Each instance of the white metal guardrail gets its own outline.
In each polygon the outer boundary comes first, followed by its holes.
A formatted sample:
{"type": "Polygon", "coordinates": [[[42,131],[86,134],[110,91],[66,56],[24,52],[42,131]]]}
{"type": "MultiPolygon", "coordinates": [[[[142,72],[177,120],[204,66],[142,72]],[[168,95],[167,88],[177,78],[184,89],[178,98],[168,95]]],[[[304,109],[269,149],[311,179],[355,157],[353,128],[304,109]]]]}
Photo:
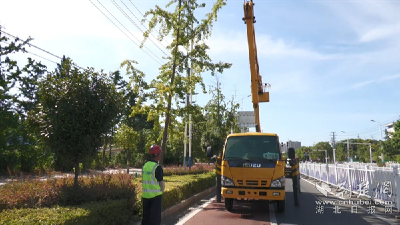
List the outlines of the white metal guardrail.
{"type": "Polygon", "coordinates": [[[306,163],[300,163],[300,173],[313,178],[340,188],[344,188],[345,191],[351,191],[357,195],[360,195],[365,197],[369,197],[375,200],[386,202],[391,202],[393,207],[399,209],[400,199],[400,177],[398,164],[392,164],[391,166],[383,167],[377,167],[376,164],[355,163],[347,164],[327,164],[304,162],[306,163]]]}

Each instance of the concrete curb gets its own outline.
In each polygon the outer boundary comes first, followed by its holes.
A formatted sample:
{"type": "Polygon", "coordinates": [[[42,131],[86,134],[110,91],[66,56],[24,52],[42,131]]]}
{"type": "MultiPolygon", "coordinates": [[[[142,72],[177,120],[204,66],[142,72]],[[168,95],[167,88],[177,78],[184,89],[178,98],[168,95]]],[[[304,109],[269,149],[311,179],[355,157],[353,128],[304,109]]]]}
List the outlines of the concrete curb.
{"type": "MultiPolygon", "coordinates": [[[[201,199],[205,197],[211,193],[216,191],[216,186],[214,186],[210,188],[193,196],[174,205],[163,211],[161,215],[161,219],[164,220],[171,216],[188,207],[201,199]]],[[[141,221],[139,221],[134,224],[136,225],[140,225],[141,223],[141,221]]]]}
{"type": "Polygon", "coordinates": [[[198,201],[211,193],[216,191],[216,186],[214,186],[210,188],[191,197],[185,200],[184,200],[177,204],[163,211],[161,216],[162,220],[163,220],[180,211],[183,209],[184,209],[198,201]]]}

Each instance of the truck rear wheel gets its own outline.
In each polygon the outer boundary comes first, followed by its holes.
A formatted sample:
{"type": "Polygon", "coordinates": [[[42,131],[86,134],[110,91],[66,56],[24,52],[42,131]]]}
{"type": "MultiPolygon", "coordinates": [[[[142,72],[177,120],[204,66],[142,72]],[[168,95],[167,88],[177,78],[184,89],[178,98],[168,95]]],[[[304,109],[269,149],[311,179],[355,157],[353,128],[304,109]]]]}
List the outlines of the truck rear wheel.
{"type": "Polygon", "coordinates": [[[227,211],[231,212],[233,207],[233,199],[227,198],[224,199],[225,205],[225,207],[227,211]]]}
{"type": "Polygon", "coordinates": [[[277,201],[277,209],[278,213],[283,213],[285,210],[285,199],[281,201],[277,201]]]}

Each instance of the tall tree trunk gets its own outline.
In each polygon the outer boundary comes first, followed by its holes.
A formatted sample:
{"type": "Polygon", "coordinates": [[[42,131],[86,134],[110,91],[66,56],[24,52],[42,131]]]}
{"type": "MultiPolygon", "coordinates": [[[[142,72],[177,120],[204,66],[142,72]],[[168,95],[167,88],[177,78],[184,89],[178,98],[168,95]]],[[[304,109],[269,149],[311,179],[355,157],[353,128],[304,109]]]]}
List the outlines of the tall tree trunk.
{"type": "Polygon", "coordinates": [[[104,138],[103,153],[103,157],[102,164],[104,168],[105,166],[105,150],[107,146],[107,133],[104,138]]]}
{"type": "Polygon", "coordinates": [[[109,155],[110,161],[111,159],[112,154],[111,156],[112,151],[111,153],[112,149],[112,141],[114,128],[113,126],[111,133],[111,135],[109,141],[109,147],[110,147],[109,151],[109,155]]]}
{"type": "Polygon", "coordinates": [[[129,166],[130,160],[129,162],[130,156],[130,150],[128,147],[127,152],[127,174],[129,174],[129,166]]]}
{"type": "MultiPolygon", "coordinates": [[[[167,138],[168,132],[168,128],[170,121],[171,101],[172,97],[172,93],[170,92],[169,91],[167,103],[167,108],[165,122],[164,128],[162,141],[161,148],[162,152],[160,156],[160,160],[159,163],[162,167],[163,165],[164,154],[166,147],[167,138]]],[[[176,64],[176,56],[179,44],[179,32],[180,30],[178,26],[176,41],[177,39],[177,44],[175,48],[174,60],[173,64],[171,80],[171,84],[169,85],[173,86],[175,76],[176,64]]],[[[179,0],[179,8],[181,8],[181,0],[179,0]]],[[[178,16],[178,21],[180,21],[180,10],[178,16]]]]}

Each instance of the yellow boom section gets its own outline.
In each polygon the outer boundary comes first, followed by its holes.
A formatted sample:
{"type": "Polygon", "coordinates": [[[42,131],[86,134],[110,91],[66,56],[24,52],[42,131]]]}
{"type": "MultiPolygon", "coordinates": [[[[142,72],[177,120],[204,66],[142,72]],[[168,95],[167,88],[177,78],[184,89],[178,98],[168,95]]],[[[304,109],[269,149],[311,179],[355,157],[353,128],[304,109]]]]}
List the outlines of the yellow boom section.
{"type": "Polygon", "coordinates": [[[250,68],[251,76],[251,93],[255,118],[255,124],[256,132],[260,132],[259,104],[259,102],[269,102],[269,92],[264,90],[266,86],[267,88],[267,84],[262,84],[262,78],[259,73],[259,66],[257,54],[257,51],[254,26],[255,20],[253,6],[255,5],[252,1],[248,1],[244,3],[244,16],[243,20],[247,26],[247,33],[249,49],[250,68]]]}

